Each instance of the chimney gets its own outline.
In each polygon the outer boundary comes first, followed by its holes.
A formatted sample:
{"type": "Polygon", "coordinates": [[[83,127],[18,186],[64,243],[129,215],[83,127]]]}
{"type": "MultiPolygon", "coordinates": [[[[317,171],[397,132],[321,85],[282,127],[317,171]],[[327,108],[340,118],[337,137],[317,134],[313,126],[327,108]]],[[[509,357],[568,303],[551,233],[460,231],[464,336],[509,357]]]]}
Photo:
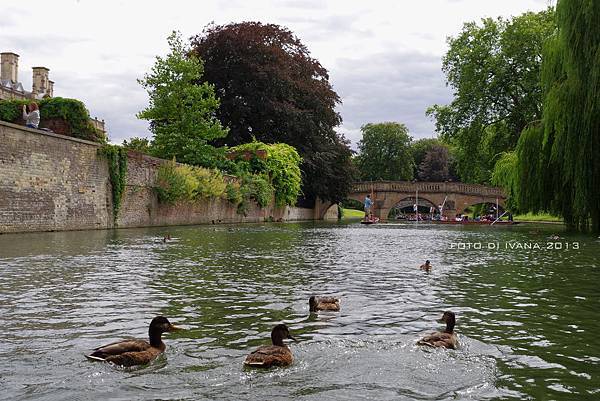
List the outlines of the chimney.
{"type": "Polygon", "coordinates": [[[3,80],[10,80],[14,84],[18,82],[18,61],[19,55],[11,52],[4,52],[0,54],[0,61],[1,65],[0,74],[0,78],[3,80]]]}
{"type": "Polygon", "coordinates": [[[45,67],[33,67],[33,77],[32,92],[35,94],[40,94],[45,95],[49,87],[49,78],[48,80],[49,73],[49,69],[45,67]]]}
{"type": "Polygon", "coordinates": [[[48,83],[48,88],[46,92],[46,95],[49,97],[53,97],[53,91],[54,81],[49,80],[48,83]]]}

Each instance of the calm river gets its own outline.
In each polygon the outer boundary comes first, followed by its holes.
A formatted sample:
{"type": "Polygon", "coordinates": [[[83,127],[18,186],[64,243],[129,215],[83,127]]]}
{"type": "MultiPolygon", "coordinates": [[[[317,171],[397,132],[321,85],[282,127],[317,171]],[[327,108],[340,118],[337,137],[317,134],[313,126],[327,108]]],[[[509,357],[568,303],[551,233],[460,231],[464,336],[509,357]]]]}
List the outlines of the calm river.
{"type": "Polygon", "coordinates": [[[273,400],[441,400],[472,399],[600,400],[600,238],[563,233],[562,226],[458,227],[406,224],[365,226],[355,223],[283,224],[186,227],[8,235],[0,235],[0,400],[135,400],[164,399],[273,400]],[[188,330],[164,335],[167,352],[147,367],[125,369],[86,360],[82,355],[94,347],[130,336],[146,337],[149,321],[160,313],[188,330]],[[242,364],[247,352],[269,342],[270,328],[283,321],[301,342],[290,344],[296,362],[290,367],[262,371],[244,370],[242,364]],[[460,350],[425,349],[414,344],[422,335],[443,327],[436,321],[446,309],[456,312],[460,350]],[[308,299],[311,294],[341,296],[342,312],[308,314],[308,299]],[[434,269],[429,275],[417,268],[428,258],[434,269]],[[168,231],[173,240],[163,245],[162,238],[168,231]],[[560,235],[560,240],[546,240],[551,233],[560,235]]]}

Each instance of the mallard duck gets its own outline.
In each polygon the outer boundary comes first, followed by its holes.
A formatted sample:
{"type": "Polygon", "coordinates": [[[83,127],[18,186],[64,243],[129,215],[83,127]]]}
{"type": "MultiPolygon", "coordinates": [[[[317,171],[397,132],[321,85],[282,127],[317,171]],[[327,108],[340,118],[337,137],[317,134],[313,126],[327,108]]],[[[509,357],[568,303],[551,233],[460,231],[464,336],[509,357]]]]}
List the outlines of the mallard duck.
{"type": "Polygon", "coordinates": [[[432,267],[429,260],[426,260],[426,262],[420,266],[420,269],[426,271],[426,272],[430,272],[432,267]]]}
{"type": "Polygon", "coordinates": [[[340,311],[340,301],[338,298],[330,297],[319,297],[311,296],[309,299],[309,311],[312,312],[321,311],[319,310],[340,311]]]}
{"type": "Polygon", "coordinates": [[[175,331],[181,329],[169,323],[168,319],[162,316],[157,316],[151,322],[149,326],[149,342],[141,339],[130,339],[116,342],[96,348],[91,354],[85,356],[91,360],[106,361],[122,366],[130,366],[147,364],[153,360],[164,351],[166,347],[161,338],[162,333],[175,331]]]}
{"type": "Polygon", "coordinates": [[[439,322],[446,322],[446,327],[445,331],[441,332],[435,332],[425,337],[417,342],[418,345],[425,345],[433,347],[442,347],[446,348],[455,349],[458,347],[458,339],[456,334],[453,330],[455,325],[455,314],[449,311],[445,311],[443,315],[439,322]]]}
{"type": "Polygon", "coordinates": [[[268,346],[261,346],[247,356],[244,362],[244,365],[252,367],[268,368],[274,366],[287,366],[293,363],[293,357],[291,351],[282,341],[287,338],[297,342],[297,340],[290,335],[288,327],[284,324],[279,324],[273,328],[271,333],[272,345],[268,346]]]}

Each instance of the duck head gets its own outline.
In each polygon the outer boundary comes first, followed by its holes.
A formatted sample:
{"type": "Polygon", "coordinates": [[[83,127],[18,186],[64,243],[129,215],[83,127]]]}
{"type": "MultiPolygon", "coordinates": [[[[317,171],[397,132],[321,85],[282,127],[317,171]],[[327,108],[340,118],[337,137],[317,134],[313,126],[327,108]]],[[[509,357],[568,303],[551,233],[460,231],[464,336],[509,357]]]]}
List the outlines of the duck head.
{"type": "Polygon", "coordinates": [[[279,324],[274,327],[271,333],[272,344],[279,346],[284,346],[283,340],[287,338],[297,342],[299,341],[290,335],[288,327],[284,324],[279,324]]]}
{"type": "Polygon", "coordinates": [[[446,323],[446,328],[445,332],[450,333],[452,333],[454,328],[456,319],[454,313],[450,311],[445,311],[439,321],[441,323],[446,323]]]}
{"type": "Polygon", "coordinates": [[[161,342],[161,337],[162,333],[176,331],[182,329],[178,327],[171,324],[168,319],[162,316],[156,316],[151,322],[149,328],[149,336],[151,345],[155,346],[161,342]]]}
{"type": "Polygon", "coordinates": [[[309,299],[309,311],[311,312],[315,312],[317,311],[316,308],[318,304],[318,303],[315,296],[311,296],[309,299]]]}

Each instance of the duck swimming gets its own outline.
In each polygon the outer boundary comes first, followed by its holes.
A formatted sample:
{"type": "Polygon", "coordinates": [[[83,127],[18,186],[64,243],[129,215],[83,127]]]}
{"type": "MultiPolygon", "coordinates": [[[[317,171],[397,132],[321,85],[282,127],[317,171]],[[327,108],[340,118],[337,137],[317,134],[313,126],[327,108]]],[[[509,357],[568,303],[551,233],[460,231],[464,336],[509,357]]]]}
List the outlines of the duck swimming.
{"type": "Polygon", "coordinates": [[[290,349],[283,343],[283,339],[289,338],[297,342],[297,340],[290,335],[288,327],[284,324],[279,324],[273,328],[271,333],[272,345],[268,346],[261,346],[247,356],[243,365],[251,367],[268,368],[274,366],[286,366],[291,365],[293,361],[293,357],[290,349]]]}
{"type": "Polygon", "coordinates": [[[426,271],[426,272],[430,272],[432,267],[429,260],[426,260],[425,264],[422,264],[420,267],[420,269],[426,271]]]}
{"type": "Polygon", "coordinates": [[[161,338],[162,333],[175,331],[181,329],[169,323],[168,319],[162,316],[157,316],[151,322],[149,326],[149,342],[141,339],[130,339],[112,343],[107,345],[96,348],[91,354],[86,356],[89,360],[94,360],[111,362],[120,366],[131,366],[148,364],[164,351],[166,347],[161,338]]]}
{"type": "Polygon", "coordinates": [[[441,332],[435,332],[425,337],[417,342],[418,345],[425,345],[433,347],[440,347],[454,349],[458,348],[458,339],[456,334],[453,330],[455,325],[455,314],[449,311],[445,311],[443,315],[439,322],[446,322],[446,327],[445,331],[441,332]]]}
{"type": "Polygon", "coordinates": [[[316,312],[321,310],[338,311],[340,310],[340,301],[338,298],[330,297],[319,297],[311,296],[309,299],[309,312],[316,312]]]}

